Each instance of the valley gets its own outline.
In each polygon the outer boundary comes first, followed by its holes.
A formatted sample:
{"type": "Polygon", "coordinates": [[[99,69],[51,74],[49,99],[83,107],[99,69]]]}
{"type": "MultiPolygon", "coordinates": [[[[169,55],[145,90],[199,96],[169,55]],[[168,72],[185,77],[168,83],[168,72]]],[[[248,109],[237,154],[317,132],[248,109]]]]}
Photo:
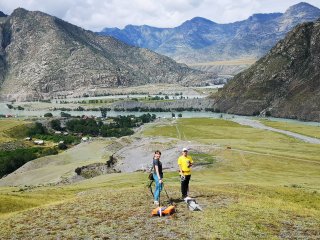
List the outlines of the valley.
{"type": "MultiPolygon", "coordinates": [[[[95,140],[91,143],[83,143],[49,161],[37,160],[38,164],[17,171],[15,178],[1,179],[0,184],[18,185],[0,187],[1,210],[0,221],[2,226],[0,233],[5,239],[9,236],[18,238],[26,235],[38,240],[44,236],[50,237],[80,237],[85,238],[93,235],[100,238],[116,235],[124,238],[137,235],[137,228],[141,237],[159,236],[170,237],[172,232],[181,239],[194,238],[210,239],[215,238],[251,239],[262,238],[290,238],[298,236],[307,238],[319,235],[320,197],[320,178],[319,145],[307,143],[282,134],[241,125],[226,119],[191,118],[189,119],[162,119],[139,128],[133,136],[117,139],[95,140]],[[147,182],[147,173],[141,172],[151,160],[152,152],[157,149],[161,149],[165,170],[165,187],[177,206],[178,212],[170,218],[151,218],[152,200],[149,190],[145,186],[147,182]],[[53,184],[59,174],[65,176],[71,161],[66,159],[67,154],[73,157],[73,167],[84,164],[83,159],[99,161],[106,161],[111,152],[118,160],[118,168],[122,169],[122,173],[114,173],[59,185],[53,184]],[[179,183],[176,171],[176,163],[181,147],[190,146],[190,153],[195,161],[191,184],[191,196],[195,197],[204,208],[204,212],[189,212],[184,203],[179,201],[179,183]],[[155,233],[148,226],[155,222],[168,226],[155,233]],[[19,180],[22,173],[25,177],[23,183],[8,183],[14,179],[19,180]],[[190,231],[181,230],[186,220],[190,225],[190,231]],[[43,179],[41,172],[47,173],[43,179]],[[36,220],[30,221],[36,215],[36,220]],[[37,225],[38,231],[33,230],[37,225]],[[128,212],[127,205],[131,206],[128,212]]],[[[307,127],[319,137],[319,125],[307,127]]],[[[297,123],[287,123],[290,130],[304,126],[297,123]]],[[[162,193],[162,200],[165,205],[166,197],[162,193]]],[[[274,122],[281,129],[283,124],[274,122]]]]}
{"type": "MultiPolygon", "coordinates": [[[[320,9],[304,1],[288,7],[283,13],[254,13],[245,19],[230,23],[217,23],[205,18],[196,16],[175,27],[156,27],[129,24],[123,28],[107,27],[98,32],[80,27],[54,15],[21,7],[14,9],[10,15],[4,14],[0,8],[0,239],[7,239],[251,239],[320,239],[320,43],[320,9]],[[159,200],[161,206],[174,205],[177,211],[168,217],[151,217],[155,202],[148,187],[153,155],[156,150],[160,150],[164,173],[164,187],[159,200]],[[204,211],[190,211],[181,196],[181,180],[178,173],[177,159],[185,147],[194,160],[189,196],[196,199],[204,211]]],[[[89,22],[93,16],[89,14],[95,1],[87,1],[83,9],[82,1],[78,1],[81,17],[89,22]]],[[[121,14],[113,20],[113,11],[93,14],[112,21],[125,19],[121,14]]],[[[148,7],[154,6],[151,0],[148,5],[140,3],[146,15],[148,7]]],[[[162,3],[156,2],[166,9],[165,16],[174,15],[162,3]]],[[[160,19],[155,9],[150,8],[151,15],[160,19]]],[[[115,6],[118,1],[109,1],[107,5],[115,6]]],[[[130,8],[127,15],[136,16],[130,8]]],[[[197,5],[207,4],[206,1],[198,1],[197,5]]],[[[189,1],[194,12],[197,7],[189,1]]]]}

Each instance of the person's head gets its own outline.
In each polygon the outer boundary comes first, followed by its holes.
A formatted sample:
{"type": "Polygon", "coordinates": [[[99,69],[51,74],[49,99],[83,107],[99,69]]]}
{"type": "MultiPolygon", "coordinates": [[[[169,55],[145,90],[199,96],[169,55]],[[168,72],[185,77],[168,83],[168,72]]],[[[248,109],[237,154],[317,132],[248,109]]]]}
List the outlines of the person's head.
{"type": "Polygon", "coordinates": [[[156,150],[154,154],[154,158],[156,159],[160,159],[161,155],[161,152],[158,150],[156,150]]]}
{"type": "Polygon", "coordinates": [[[182,150],[182,154],[183,156],[187,156],[188,152],[188,148],[183,148],[182,150]]]}

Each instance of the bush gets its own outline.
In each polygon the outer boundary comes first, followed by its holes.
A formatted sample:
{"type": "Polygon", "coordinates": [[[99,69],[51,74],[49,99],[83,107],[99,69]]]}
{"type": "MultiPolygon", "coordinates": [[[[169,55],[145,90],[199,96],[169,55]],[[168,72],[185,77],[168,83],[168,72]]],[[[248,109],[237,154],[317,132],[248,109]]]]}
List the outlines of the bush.
{"type": "Polygon", "coordinates": [[[58,146],[59,151],[60,150],[64,150],[68,148],[66,144],[64,143],[59,143],[58,146]]]}
{"type": "Polygon", "coordinates": [[[62,141],[67,144],[76,144],[80,142],[80,141],[79,137],[75,136],[67,135],[69,136],[59,135],[52,135],[48,134],[40,135],[42,134],[38,134],[34,136],[34,137],[39,139],[48,141],[52,141],[56,143],[62,141]]]}
{"type": "Polygon", "coordinates": [[[270,111],[266,111],[266,114],[265,112],[266,117],[270,117],[271,116],[271,112],[270,111]]]}
{"type": "Polygon", "coordinates": [[[71,114],[66,113],[62,112],[60,113],[61,117],[66,117],[67,118],[71,117],[71,114]]]}
{"type": "Polygon", "coordinates": [[[46,113],[45,112],[44,117],[53,117],[53,114],[51,113],[46,113]]]}
{"type": "Polygon", "coordinates": [[[259,116],[260,115],[260,111],[254,111],[252,115],[255,116],[259,116]]]}
{"type": "Polygon", "coordinates": [[[60,120],[56,119],[55,119],[51,121],[50,124],[52,128],[53,129],[58,131],[62,130],[61,125],[61,124],[60,120]]]}
{"type": "Polygon", "coordinates": [[[56,154],[59,152],[54,148],[46,148],[36,147],[38,148],[17,149],[10,151],[0,151],[0,178],[15,171],[17,169],[24,165],[26,163],[39,157],[56,154]]]}
{"type": "Polygon", "coordinates": [[[42,123],[36,122],[34,126],[35,127],[30,128],[27,132],[28,137],[29,136],[33,136],[39,134],[45,134],[47,133],[47,129],[41,124],[42,123]]]}

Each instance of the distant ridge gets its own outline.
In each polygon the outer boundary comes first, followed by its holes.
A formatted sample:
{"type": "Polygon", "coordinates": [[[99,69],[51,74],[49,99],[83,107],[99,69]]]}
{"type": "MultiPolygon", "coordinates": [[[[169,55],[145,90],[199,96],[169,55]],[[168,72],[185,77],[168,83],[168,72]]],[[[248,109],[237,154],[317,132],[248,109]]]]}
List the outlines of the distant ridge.
{"type": "Polygon", "coordinates": [[[179,26],[172,28],[157,28],[149,26],[135,26],[131,25],[127,26],[123,29],[113,28],[105,28],[99,34],[112,36],[131,45],[150,49],[167,56],[171,57],[179,62],[187,63],[196,63],[249,58],[259,58],[272,48],[285,34],[298,24],[304,22],[313,21],[320,17],[320,9],[317,8],[307,3],[301,3],[291,6],[285,13],[255,14],[245,20],[227,24],[219,24],[204,18],[196,17],[183,23],[179,26]]]}
{"type": "Polygon", "coordinates": [[[1,11],[0,12],[0,17],[6,17],[8,16],[1,11]]]}
{"type": "Polygon", "coordinates": [[[287,35],[285,39],[277,43],[266,56],[262,58],[248,69],[235,76],[219,93],[216,101],[215,108],[223,112],[248,115],[256,115],[260,114],[269,116],[289,118],[312,121],[320,121],[320,36],[320,18],[315,22],[310,22],[299,25],[287,35]]]}
{"type": "Polygon", "coordinates": [[[0,99],[5,100],[27,100],[47,98],[62,95],[81,95],[93,89],[112,87],[134,86],[151,83],[178,83],[184,85],[203,85],[207,81],[212,79],[213,75],[189,68],[183,64],[179,64],[169,58],[145,49],[129,46],[111,37],[100,36],[90,31],[86,31],[81,28],[49,15],[38,11],[33,12],[18,8],[0,24],[0,78],[0,99]]]}

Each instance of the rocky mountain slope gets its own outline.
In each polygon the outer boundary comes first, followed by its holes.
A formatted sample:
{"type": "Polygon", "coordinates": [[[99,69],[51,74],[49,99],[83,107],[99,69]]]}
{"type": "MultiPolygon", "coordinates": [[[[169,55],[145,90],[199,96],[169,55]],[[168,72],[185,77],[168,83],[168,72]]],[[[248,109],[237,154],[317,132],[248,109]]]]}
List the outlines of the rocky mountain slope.
{"type": "Polygon", "coordinates": [[[0,87],[0,98],[7,100],[26,100],[46,98],[54,96],[71,94],[76,89],[81,89],[85,92],[91,89],[110,87],[120,87],[131,86],[149,83],[174,83],[200,85],[213,76],[199,71],[193,70],[182,64],[178,64],[171,59],[148,50],[129,46],[111,37],[98,36],[94,33],[83,29],[41,12],[33,12],[20,8],[14,11],[0,26],[0,87]]]}
{"type": "Polygon", "coordinates": [[[276,46],[264,57],[257,62],[250,68],[235,76],[219,93],[215,107],[224,112],[249,115],[263,113],[276,117],[295,118],[305,120],[320,121],[320,19],[314,22],[299,25],[287,35],[285,39],[278,42],[276,46]]]}
{"type": "Polygon", "coordinates": [[[221,60],[240,58],[258,58],[262,56],[274,46],[278,41],[284,37],[286,33],[299,23],[309,21],[313,21],[320,17],[320,9],[306,3],[300,3],[291,7],[284,13],[256,14],[243,21],[226,24],[219,24],[204,18],[197,17],[185,22],[180,26],[173,28],[158,28],[147,26],[138,26],[128,25],[124,29],[112,28],[105,28],[99,34],[113,36],[131,45],[150,49],[170,57],[180,62],[188,63],[207,62],[221,60]]]}

